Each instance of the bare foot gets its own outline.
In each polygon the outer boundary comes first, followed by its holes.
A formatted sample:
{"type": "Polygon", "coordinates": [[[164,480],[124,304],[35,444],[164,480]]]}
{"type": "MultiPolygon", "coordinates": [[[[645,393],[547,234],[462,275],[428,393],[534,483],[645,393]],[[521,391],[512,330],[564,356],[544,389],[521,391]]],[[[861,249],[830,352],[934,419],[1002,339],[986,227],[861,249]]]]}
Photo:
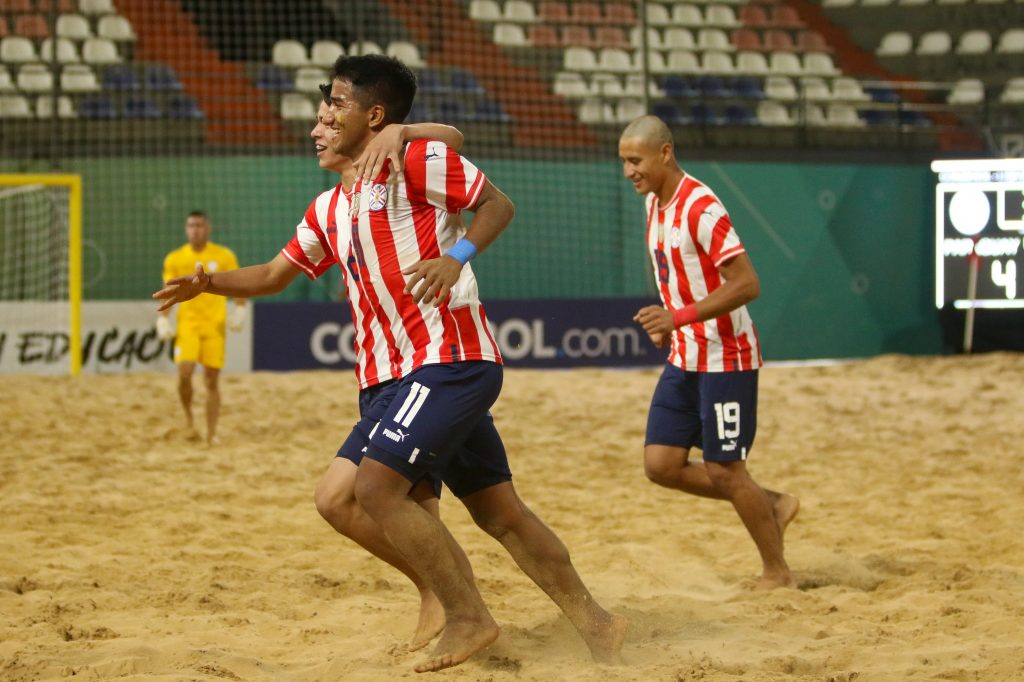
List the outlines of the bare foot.
{"type": "Polygon", "coordinates": [[[783,539],[787,527],[795,518],[799,512],[800,504],[799,499],[793,495],[785,493],[781,493],[773,500],[773,510],[776,521],[779,528],[780,535],[783,539]]]}
{"type": "Polygon", "coordinates": [[[186,426],[183,434],[186,441],[191,442],[202,442],[202,437],[195,428],[190,426],[186,426]]]}
{"type": "Polygon", "coordinates": [[[758,580],[755,586],[755,590],[766,591],[781,588],[792,588],[796,587],[796,583],[789,571],[784,573],[776,574],[763,574],[758,580]]]}
{"type": "Polygon", "coordinates": [[[622,663],[621,651],[628,629],[628,620],[621,615],[608,613],[599,626],[587,634],[581,633],[590,649],[594,662],[614,665],[622,663]]]}
{"type": "Polygon", "coordinates": [[[442,606],[434,593],[426,589],[421,594],[421,605],[418,624],[413,636],[408,645],[408,651],[415,651],[424,647],[445,628],[445,614],[442,606]]]}
{"type": "Polygon", "coordinates": [[[449,623],[445,628],[442,637],[427,660],[415,666],[415,671],[419,673],[436,671],[459,665],[475,653],[487,647],[497,639],[499,632],[498,625],[487,615],[487,622],[471,621],[461,621],[449,623]]]}

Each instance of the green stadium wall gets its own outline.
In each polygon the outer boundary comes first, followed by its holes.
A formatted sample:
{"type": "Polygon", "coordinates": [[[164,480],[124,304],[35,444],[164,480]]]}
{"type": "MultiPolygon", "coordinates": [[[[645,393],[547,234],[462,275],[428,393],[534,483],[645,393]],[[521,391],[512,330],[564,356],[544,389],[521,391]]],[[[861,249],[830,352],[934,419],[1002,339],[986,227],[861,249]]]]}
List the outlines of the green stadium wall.
{"type": "MultiPolygon", "coordinates": [[[[693,162],[685,168],[712,187],[726,205],[760,276],[763,294],[751,307],[768,360],[868,356],[886,352],[933,353],[941,351],[941,332],[933,301],[933,199],[930,174],[927,167],[693,162]]],[[[84,283],[87,300],[146,298],[158,286],[163,255],[184,242],[183,218],[190,209],[204,209],[214,221],[214,240],[233,248],[242,264],[266,262],[286,243],[313,196],[331,186],[333,176],[316,168],[309,157],[243,157],[67,160],[65,170],[84,176],[84,283]]],[[[516,203],[518,216],[497,245],[474,262],[484,298],[578,298],[655,295],[645,248],[642,204],[616,162],[475,160],[516,203]]],[[[318,283],[301,277],[275,300],[331,300],[339,290],[337,269],[318,283]]]]}

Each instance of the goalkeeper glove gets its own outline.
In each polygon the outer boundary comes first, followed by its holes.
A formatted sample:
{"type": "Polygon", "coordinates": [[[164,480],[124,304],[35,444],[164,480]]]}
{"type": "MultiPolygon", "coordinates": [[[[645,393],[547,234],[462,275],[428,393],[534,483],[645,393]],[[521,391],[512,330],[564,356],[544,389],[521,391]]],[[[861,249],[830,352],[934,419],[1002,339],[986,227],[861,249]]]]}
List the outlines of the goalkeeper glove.
{"type": "Polygon", "coordinates": [[[169,316],[159,315],[156,322],[156,329],[158,338],[162,340],[172,340],[175,336],[175,331],[171,323],[169,316]]]}
{"type": "Polygon", "coordinates": [[[230,330],[236,332],[241,331],[242,328],[246,319],[247,307],[245,304],[234,304],[228,318],[228,326],[230,330]]]}

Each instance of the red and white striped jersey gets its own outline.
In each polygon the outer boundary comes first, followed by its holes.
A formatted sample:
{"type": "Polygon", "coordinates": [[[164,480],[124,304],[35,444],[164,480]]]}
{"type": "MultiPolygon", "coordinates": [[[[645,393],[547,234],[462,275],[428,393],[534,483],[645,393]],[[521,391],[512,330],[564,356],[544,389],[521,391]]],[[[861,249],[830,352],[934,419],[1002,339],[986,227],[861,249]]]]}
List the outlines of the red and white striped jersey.
{"type": "Polygon", "coordinates": [[[487,180],[482,172],[441,142],[422,140],[406,145],[403,173],[392,174],[389,163],[373,182],[358,180],[348,196],[340,186],[321,194],[309,207],[292,240],[281,253],[314,280],[336,262],[342,267],[355,329],[356,372],[361,389],[404,376],[426,364],[479,360],[501,363],[501,355],[489,329],[472,268],[467,262],[447,300],[438,307],[425,303],[416,304],[404,290],[408,277],[401,272],[421,259],[435,258],[450,249],[465,232],[460,211],[474,207],[487,180]]]}
{"type": "MultiPolygon", "coordinates": [[[[723,283],[717,267],[745,251],[722,203],[708,187],[692,176],[685,173],[672,199],[666,206],[660,206],[654,193],[648,194],[645,201],[647,213],[647,242],[662,302],[671,311],[703,299],[723,283]]],[[[668,362],[686,371],[715,372],[757,369],[762,363],[759,343],[752,319],[744,305],[726,315],[684,326],[673,334],[668,362]]]]}

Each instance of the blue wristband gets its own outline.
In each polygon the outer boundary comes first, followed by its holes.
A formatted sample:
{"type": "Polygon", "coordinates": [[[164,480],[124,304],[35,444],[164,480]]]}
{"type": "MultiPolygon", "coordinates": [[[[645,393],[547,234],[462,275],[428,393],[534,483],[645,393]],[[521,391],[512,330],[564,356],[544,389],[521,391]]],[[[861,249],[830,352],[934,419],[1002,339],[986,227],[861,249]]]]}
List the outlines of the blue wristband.
{"type": "Polygon", "coordinates": [[[466,238],[462,238],[445,254],[457,260],[461,265],[465,265],[470,260],[477,254],[477,250],[474,244],[466,238]]]}

